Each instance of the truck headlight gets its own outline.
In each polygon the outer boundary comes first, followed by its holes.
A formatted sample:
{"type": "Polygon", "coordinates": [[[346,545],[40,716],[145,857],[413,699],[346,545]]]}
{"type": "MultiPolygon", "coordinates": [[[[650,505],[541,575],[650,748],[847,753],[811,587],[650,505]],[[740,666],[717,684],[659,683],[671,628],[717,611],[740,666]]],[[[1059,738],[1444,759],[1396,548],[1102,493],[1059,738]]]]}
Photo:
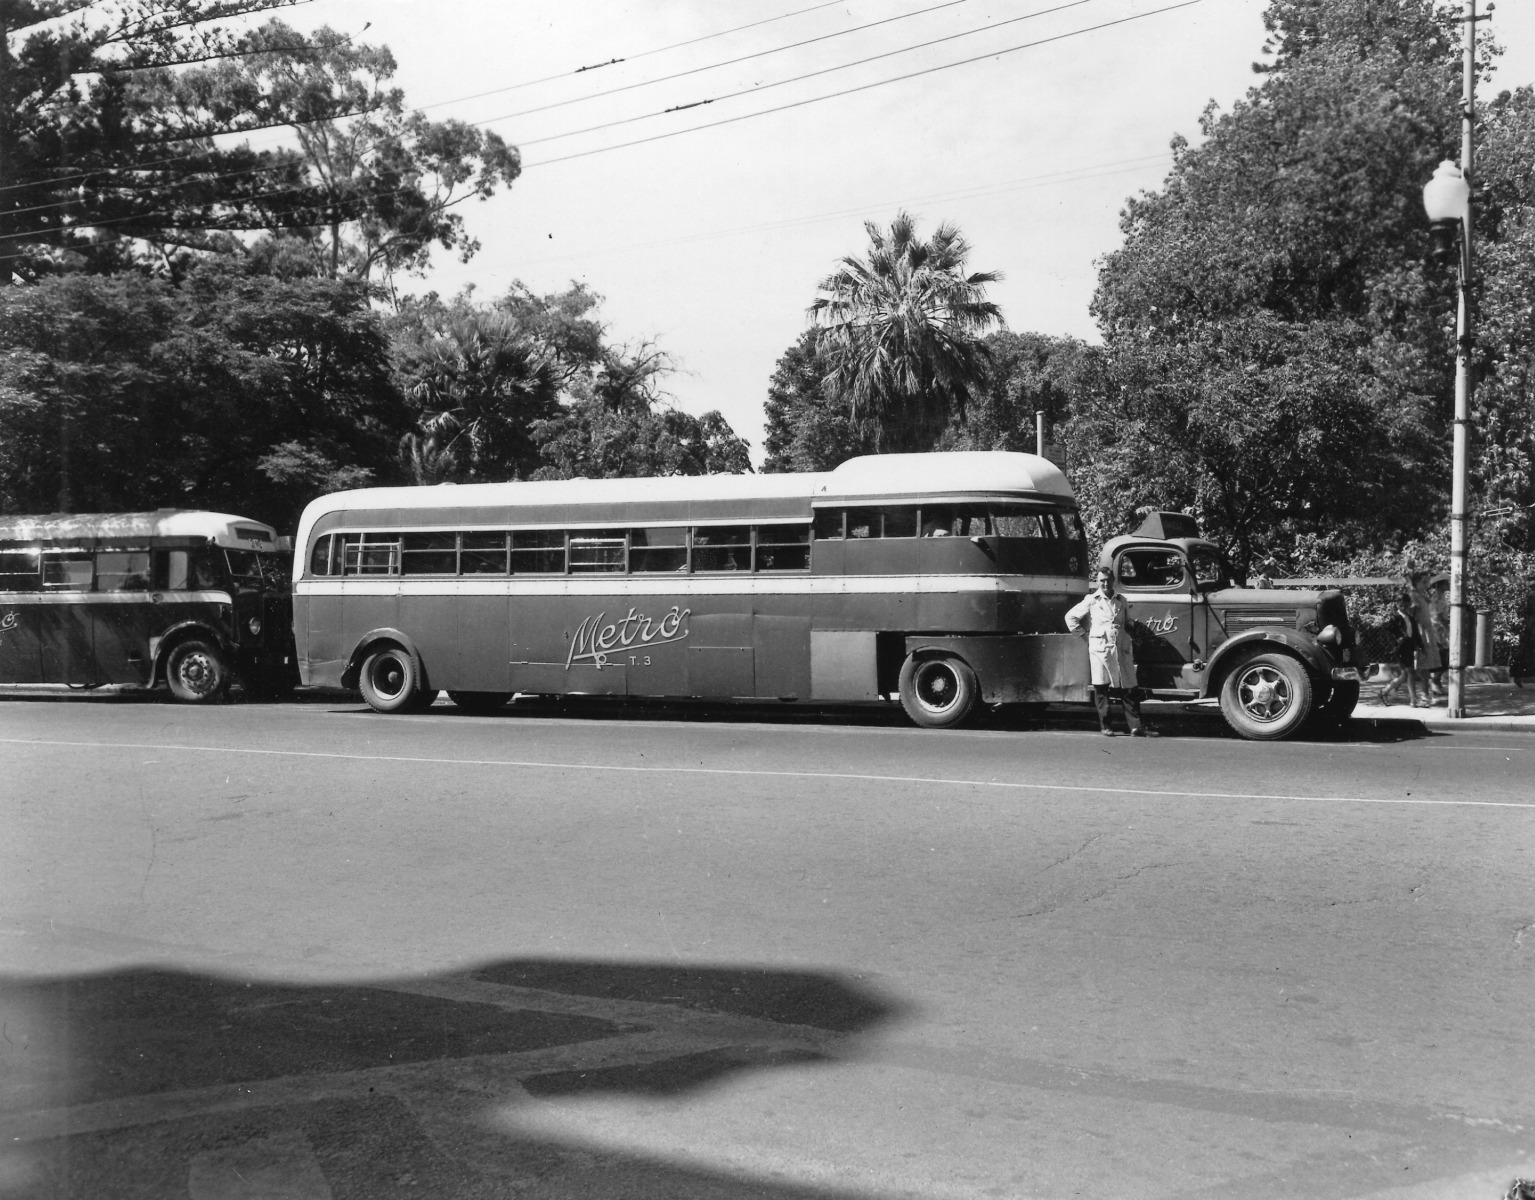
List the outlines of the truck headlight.
{"type": "Polygon", "coordinates": [[[260,634],[262,627],[262,622],[260,618],[253,616],[247,621],[247,626],[251,634],[255,636],[260,634]]]}
{"type": "Polygon", "coordinates": [[[1342,632],[1336,625],[1329,624],[1318,633],[1316,640],[1321,644],[1331,648],[1340,645],[1342,641],[1342,632]]]}

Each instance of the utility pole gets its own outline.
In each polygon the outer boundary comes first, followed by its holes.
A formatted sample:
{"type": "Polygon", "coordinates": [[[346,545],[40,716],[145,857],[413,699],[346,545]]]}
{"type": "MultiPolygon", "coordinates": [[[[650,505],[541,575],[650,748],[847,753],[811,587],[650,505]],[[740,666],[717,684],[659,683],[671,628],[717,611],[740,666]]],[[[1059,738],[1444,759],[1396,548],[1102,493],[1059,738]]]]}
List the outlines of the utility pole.
{"type": "MultiPolygon", "coordinates": [[[[1470,358],[1474,343],[1470,307],[1473,265],[1472,210],[1469,194],[1462,219],[1457,326],[1457,353],[1453,442],[1449,612],[1449,656],[1447,712],[1450,718],[1464,718],[1466,599],[1466,571],[1468,536],[1467,491],[1471,389],[1470,358]]],[[[1473,136],[1476,27],[1476,0],[1464,0],[1462,135],[1460,169],[1469,187],[1473,179],[1473,136]]]]}

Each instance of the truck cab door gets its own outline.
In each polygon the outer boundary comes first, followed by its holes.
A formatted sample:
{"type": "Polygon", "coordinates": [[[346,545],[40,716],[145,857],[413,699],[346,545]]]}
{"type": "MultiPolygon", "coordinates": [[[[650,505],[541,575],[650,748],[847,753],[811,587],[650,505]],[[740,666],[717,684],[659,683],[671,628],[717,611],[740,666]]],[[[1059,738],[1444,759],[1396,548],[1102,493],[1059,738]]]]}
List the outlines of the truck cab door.
{"type": "Polygon", "coordinates": [[[1158,690],[1187,690],[1181,669],[1196,657],[1203,657],[1194,648],[1202,639],[1194,625],[1203,612],[1184,554],[1172,546],[1129,546],[1119,552],[1114,563],[1115,587],[1128,603],[1139,686],[1158,690]]]}

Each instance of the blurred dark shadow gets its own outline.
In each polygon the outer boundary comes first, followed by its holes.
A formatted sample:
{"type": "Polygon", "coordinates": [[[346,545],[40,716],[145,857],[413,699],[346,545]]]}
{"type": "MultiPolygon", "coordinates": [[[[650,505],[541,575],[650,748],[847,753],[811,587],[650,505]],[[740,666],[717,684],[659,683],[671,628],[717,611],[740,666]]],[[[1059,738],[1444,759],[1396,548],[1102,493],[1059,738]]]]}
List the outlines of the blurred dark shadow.
{"type": "Polygon", "coordinates": [[[488,963],[464,973],[358,984],[292,984],[143,967],[69,978],[0,978],[0,1196],[39,1197],[337,1198],[586,1196],[834,1199],[837,1193],[577,1147],[518,1133],[506,1112],[553,1099],[600,1094],[677,1099],[749,1072],[831,1061],[827,1051],[891,1018],[897,1006],[854,981],[823,973],[717,966],[528,959],[488,963]]]}

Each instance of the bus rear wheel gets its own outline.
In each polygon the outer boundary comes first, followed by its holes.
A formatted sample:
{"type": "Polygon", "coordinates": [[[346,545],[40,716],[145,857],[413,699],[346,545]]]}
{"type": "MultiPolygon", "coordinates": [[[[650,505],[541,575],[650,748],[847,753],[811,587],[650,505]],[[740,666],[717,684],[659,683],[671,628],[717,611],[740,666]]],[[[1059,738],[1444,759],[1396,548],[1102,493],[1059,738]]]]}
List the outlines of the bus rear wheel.
{"type": "Polygon", "coordinates": [[[423,708],[419,674],[413,656],[397,646],[388,646],[369,655],[362,667],[359,677],[359,685],[363,698],[376,712],[387,713],[418,711],[423,708]]]}
{"type": "Polygon", "coordinates": [[[192,638],[181,642],[172,649],[166,661],[165,674],[168,687],[175,699],[185,703],[209,703],[221,697],[227,688],[230,680],[228,666],[215,646],[202,639],[192,638]]]}
{"type": "Polygon", "coordinates": [[[504,707],[512,698],[512,693],[494,692],[448,691],[449,698],[456,707],[469,714],[486,714],[504,707]]]}
{"type": "Polygon", "coordinates": [[[945,728],[957,725],[970,716],[976,704],[978,689],[973,671],[960,659],[948,656],[917,658],[912,656],[904,662],[899,679],[899,689],[902,706],[913,722],[926,728],[945,728]]]}

